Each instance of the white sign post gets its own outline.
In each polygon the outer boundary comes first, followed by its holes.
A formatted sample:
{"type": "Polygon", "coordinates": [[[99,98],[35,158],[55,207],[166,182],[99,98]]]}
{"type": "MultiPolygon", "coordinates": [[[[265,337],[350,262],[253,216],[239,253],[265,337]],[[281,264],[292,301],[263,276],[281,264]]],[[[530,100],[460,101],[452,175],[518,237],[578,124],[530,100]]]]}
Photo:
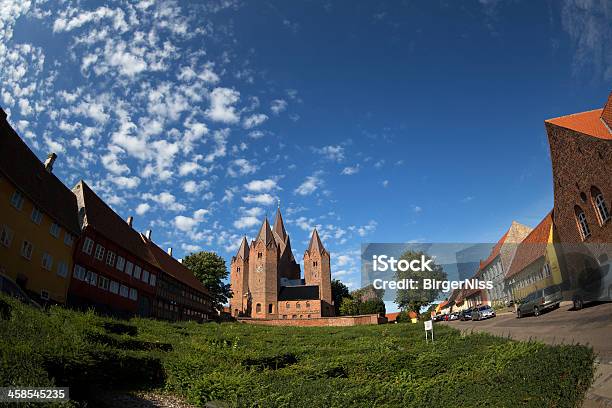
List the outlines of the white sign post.
{"type": "Polygon", "coordinates": [[[429,320],[424,322],[425,334],[426,342],[428,342],[428,332],[431,332],[431,336],[432,344],[434,340],[433,325],[433,320],[429,320]]]}

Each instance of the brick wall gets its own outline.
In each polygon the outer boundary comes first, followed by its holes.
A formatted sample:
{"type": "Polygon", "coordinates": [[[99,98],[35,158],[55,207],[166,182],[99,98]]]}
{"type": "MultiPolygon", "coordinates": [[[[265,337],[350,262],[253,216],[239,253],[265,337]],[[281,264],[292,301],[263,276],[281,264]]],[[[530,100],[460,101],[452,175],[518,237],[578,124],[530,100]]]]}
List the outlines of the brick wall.
{"type": "Polygon", "coordinates": [[[283,319],[252,319],[242,318],[237,321],[249,324],[253,324],[273,326],[313,327],[340,326],[371,325],[369,324],[383,324],[387,322],[387,319],[374,314],[370,315],[332,317],[326,317],[306,319],[285,320],[283,319]]]}

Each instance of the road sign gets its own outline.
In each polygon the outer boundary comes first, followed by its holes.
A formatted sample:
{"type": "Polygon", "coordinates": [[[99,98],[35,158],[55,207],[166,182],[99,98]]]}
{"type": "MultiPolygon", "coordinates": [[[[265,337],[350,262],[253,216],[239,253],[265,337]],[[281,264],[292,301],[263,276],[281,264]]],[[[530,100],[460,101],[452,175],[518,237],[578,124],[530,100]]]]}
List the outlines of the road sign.
{"type": "Polygon", "coordinates": [[[429,320],[424,322],[425,333],[426,343],[428,340],[428,332],[431,332],[431,338],[432,342],[434,341],[433,326],[433,320],[429,320]]]}

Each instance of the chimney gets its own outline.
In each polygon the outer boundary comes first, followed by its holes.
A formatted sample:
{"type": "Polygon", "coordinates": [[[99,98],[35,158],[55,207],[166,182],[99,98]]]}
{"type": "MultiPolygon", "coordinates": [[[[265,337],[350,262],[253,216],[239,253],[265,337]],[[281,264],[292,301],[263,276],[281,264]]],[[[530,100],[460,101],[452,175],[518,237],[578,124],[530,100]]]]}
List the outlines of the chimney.
{"type": "Polygon", "coordinates": [[[49,153],[48,157],[47,158],[44,163],[44,166],[47,172],[51,173],[52,172],[54,163],[57,157],[58,156],[54,153],[49,153]]]}
{"type": "Polygon", "coordinates": [[[151,240],[152,230],[151,231],[150,229],[146,231],[145,234],[146,238],[149,240],[151,240]]]}
{"type": "Polygon", "coordinates": [[[173,248],[171,247],[169,247],[167,251],[168,255],[171,256],[173,255],[173,248]]]}
{"type": "Polygon", "coordinates": [[[133,221],[133,216],[129,216],[127,219],[127,222],[128,226],[132,227],[133,221]]]}

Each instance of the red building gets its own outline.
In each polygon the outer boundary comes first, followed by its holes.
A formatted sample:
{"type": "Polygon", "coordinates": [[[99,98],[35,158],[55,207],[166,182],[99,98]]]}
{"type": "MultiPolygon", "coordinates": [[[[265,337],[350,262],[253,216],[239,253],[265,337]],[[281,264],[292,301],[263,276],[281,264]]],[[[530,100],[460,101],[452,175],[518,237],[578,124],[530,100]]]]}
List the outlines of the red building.
{"type": "Polygon", "coordinates": [[[81,225],[82,233],[75,246],[73,272],[68,297],[68,304],[81,308],[92,307],[102,313],[126,317],[135,315],[144,316],[151,316],[153,303],[161,271],[155,258],[151,253],[145,240],[131,225],[131,216],[126,222],[95,194],[85,182],[81,181],[72,189],[77,198],[79,221],[81,225]]]}

